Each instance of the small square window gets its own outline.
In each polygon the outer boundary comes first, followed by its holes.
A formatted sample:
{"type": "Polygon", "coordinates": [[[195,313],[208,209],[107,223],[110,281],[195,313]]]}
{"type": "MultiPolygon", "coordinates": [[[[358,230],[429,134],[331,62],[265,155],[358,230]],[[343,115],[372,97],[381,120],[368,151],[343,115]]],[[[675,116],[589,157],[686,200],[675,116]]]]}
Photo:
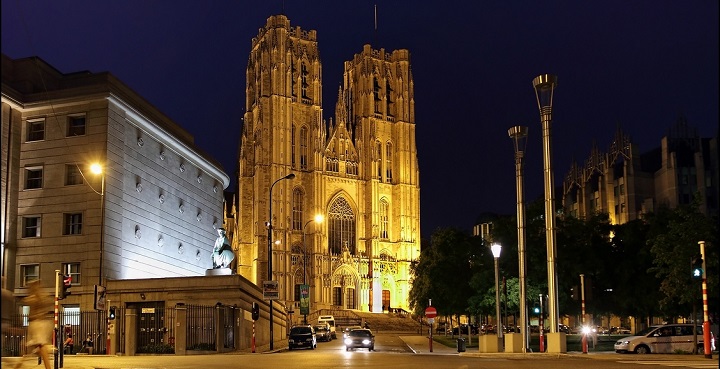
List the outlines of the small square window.
{"type": "Polygon", "coordinates": [[[65,185],[78,185],[83,184],[83,178],[77,165],[73,164],[67,164],[66,167],[66,172],[65,185]]]}
{"type": "Polygon", "coordinates": [[[30,216],[26,217],[23,217],[23,229],[22,238],[29,238],[40,237],[41,225],[41,218],[37,216],[30,216]]]}
{"type": "Polygon", "coordinates": [[[27,141],[37,141],[44,140],[45,130],[45,119],[38,119],[40,120],[27,121],[27,141]]]}
{"type": "Polygon", "coordinates": [[[80,285],[80,263],[65,263],[62,267],[62,271],[65,275],[69,275],[71,278],[71,285],[80,285]]]}
{"type": "Polygon", "coordinates": [[[39,264],[31,264],[27,265],[21,265],[21,275],[22,287],[26,287],[32,282],[39,279],[39,268],[40,268],[39,264]]]}
{"type": "Polygon", "coordinates": [[[26,181],[25,182],[25,189],[37,189],[42,188],[43,182],[43,167],[26,167],[25,172],[26,176],[25,177],[26,181]]]}
{"type": "Polygon", "coordinates": [[[85,116],[69,116],[68,119],[68,124],[67,135],[68,137],[77,136],[81,136],[85,135],[86,123],[85,116]]]}
{"type": "Polygon", "coordinates": [[[64,216],[64,224],[63,235],[78,235],[82,234],[82,213],[65,213],[64,216]]]}

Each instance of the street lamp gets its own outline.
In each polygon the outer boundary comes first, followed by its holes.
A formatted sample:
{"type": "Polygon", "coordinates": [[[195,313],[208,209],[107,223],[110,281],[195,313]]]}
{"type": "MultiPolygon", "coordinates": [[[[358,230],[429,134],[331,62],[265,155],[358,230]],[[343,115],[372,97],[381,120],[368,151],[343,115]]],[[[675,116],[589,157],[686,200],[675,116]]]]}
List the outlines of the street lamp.
{"type": "Polygon", "coordinates": [[[558,297],[556,265],[556,236],[554,190],[554,182],[551,162],[552,158],[551,129],[554,90],[557,85],[557,75],[543,74],[533,80],[537,100],[541,118],[543,145],[544,179],[545,215],[546,233],[547,262],[548,284],[548,313],[550,328],[550,333],[557,333],[559,317],[558,310],[558,297]]]}
{"type": "MultiPolygon", "coordinates": [[[[308,291],[308,300],[309,298],[309,288],[307,285],[307,274],[306,270],[307,256],[307,248],[305,239],[306,237],[306,227],[312,222],[316,222],[316,224],[323,222],[324,218],[322,214],[317,214],[314,218],[306,222],[303,227],[303,283],[304,287],[307,287],[308,291]]],[[[303,309],[304,323],[302,324],[307,324],[307,315],[309,308],[309,304],[303,309]]],[[[301,292],[301,300],[302,298],[302,290],[301,292]]],[[[301,304],[301,310],[302,308],[302,302],[301,304]]]]}
{"type": "Polygon", "coordinates": [[[502,246],[496,242],[491,245],[491,250],[494,258],[495,276],[496,307],[497,332],[498,338],[498,347],[500,347],[500,341],[503,336],[503,330],[501,318],[500,304],[499,291],[499,262],[498,260],[500,256],[502,246]]]}
{"type": "Polygon", "coordinates": [[[515,154],[515,166],[516,172],[517,222],[519,269],[519,302],[521,335],[523,344],[521,352],[526,353],[529,345],[527,332],[528,326],[526,300],[526,261],[525,238],[526,234],[525,229],[524,186],[523,178],[524,160],[524,153],[527,141],[528,127],[522,126],[514,126],[508,130],[509,136],[513,139],[515,154]]]}
{"type": "Polygon", "coordinates": [[[104,225],[105,203],[105,175],[102,164],[97,163],[93,163],[90,168],[93,173],[101,176],[101,189],[100,193],[101,199],[101,214],[100,237],[100,246],[99,265],[99,269],[98,286],[102,286],[104,250],[104,225]]]}
{"type": "MultiPolygon", "coordinates": [[[[269,218],[267,223],[268,233],[267,237],[268,253],[267,257],[268,259],[268,270],[267,275],[268,281],[273,281],[272,272],[272,190],[275,184],[283,180],[288,179],[295,179],[295,173],[291,173],[287,175],[276,180],[271,184],[269,192],[269,218]]],[[[271,298],[269,301],[269,321],[270,329],[269,333],[270,343],[270,350],[273,350],[274,346],[273,337],[273,301],[271,298]]]]}

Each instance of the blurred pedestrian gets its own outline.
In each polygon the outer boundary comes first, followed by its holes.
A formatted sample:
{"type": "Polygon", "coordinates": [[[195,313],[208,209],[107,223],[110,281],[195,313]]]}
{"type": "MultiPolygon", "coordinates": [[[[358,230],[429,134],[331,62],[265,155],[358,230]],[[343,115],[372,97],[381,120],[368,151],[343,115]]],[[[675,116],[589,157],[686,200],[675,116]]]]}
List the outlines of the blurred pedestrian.
{"type": "Polygon", "coordinates": [[[23,299],[23,303],[30,307],[28,333],[27,346],[37,353],[39,357],[42,361],[46,369],[51,369],[48,351],[48,346],[50,345],[53,333],[53,321],[52,316],[54,309],[52,300],[49,296],[43,295],[39,279],[29,283],[29,295],[23,299]]]}
{"type": "Polygon", "coordinates": [[[72,355],[73,354],[74,346],[74,341],[72,335],[73,334],[68,334],[68,335],[63,345],[64,349],[64,352],[66,352],[72,355]]]}

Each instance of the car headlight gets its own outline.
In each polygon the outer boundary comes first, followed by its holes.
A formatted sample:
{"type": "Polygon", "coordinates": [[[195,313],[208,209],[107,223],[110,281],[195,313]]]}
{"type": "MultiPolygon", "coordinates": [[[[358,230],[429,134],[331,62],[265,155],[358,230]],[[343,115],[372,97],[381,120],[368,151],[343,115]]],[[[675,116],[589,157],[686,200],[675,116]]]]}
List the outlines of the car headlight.
{"type": "Polygon", "coordinates": [[[347,337],[344,341],[345,344],[348,345],[352,344],[352,340],[348,338],[347,337]]]}
{"type": "Polygon", "coordinates": [[[366,345],[369,344],[370,344],[371,341],[369,339],[365,339],[361,342],[366,345]]]}

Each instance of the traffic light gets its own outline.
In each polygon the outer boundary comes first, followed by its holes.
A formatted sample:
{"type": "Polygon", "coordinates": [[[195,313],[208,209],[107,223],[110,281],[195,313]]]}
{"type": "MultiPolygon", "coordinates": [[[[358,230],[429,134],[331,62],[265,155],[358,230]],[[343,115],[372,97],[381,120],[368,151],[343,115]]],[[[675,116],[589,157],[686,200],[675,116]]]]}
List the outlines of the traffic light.
{"type": "Polygon", "coordinates": [[[116,317],[116,306],[111,306],[109,309],[108,319],[110,320],[114,320],[116,317]]]}
{"type": "Polygon", "coordinates": [[[699,254],[692,259],[692,278],[695,279],[701,279],[703,276],[703,260],[702,256],[699,254]]]}
{"type": "Polygon", "coordinates": [[[259,318],[259,306],[258,304],[253,302],[252,309],[252,319],[253,321],[257,321],[259,318]]]}
{"type": "Polygon", "coordinates": [[[68,290],[71,286],[72,281],[72,277],[69,275],[63,275],[62,278],[62,284],[59,289],[59,294],[58,299],[63,299],[72,293],[68,290]]]}

